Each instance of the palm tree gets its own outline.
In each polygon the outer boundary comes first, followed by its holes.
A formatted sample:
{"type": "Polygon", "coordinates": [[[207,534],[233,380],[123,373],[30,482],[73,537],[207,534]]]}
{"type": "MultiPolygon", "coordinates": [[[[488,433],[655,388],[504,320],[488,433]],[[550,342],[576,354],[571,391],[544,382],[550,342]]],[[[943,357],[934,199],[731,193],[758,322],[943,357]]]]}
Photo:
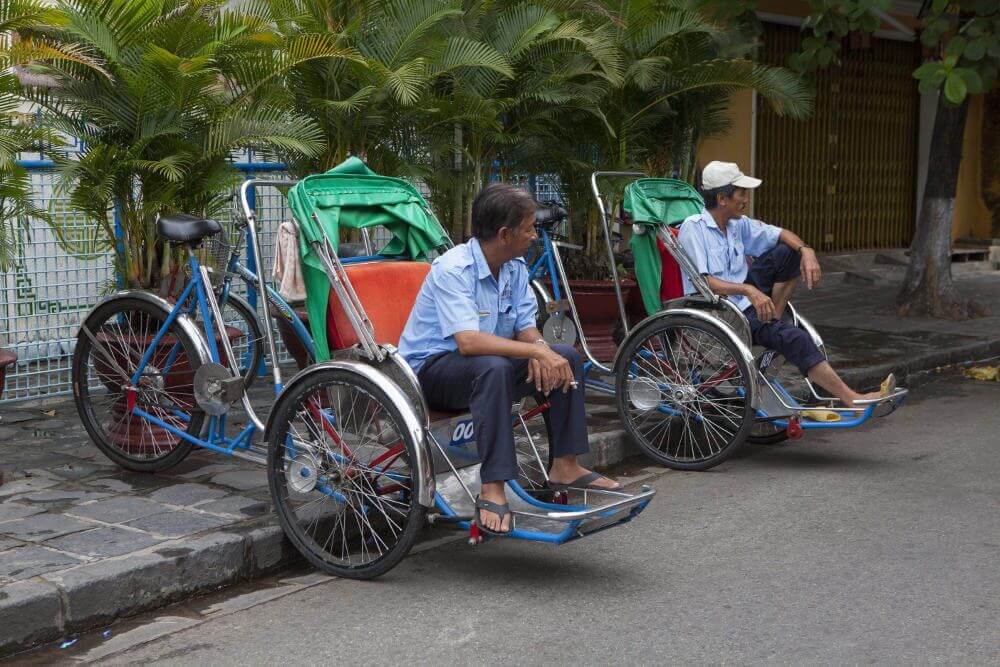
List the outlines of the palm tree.
{"type": "Polygon", "coordinates": [[[17,253],[18,225],[30,216],[44,219],[48,216],[34,204],[28,171],[16,163],[21,153],[35,150],[47,140],[46,133],[32,126],[24,114],[18,113],[20,102],[10,91],[12,87],[12,77],[0,77],[0,271],[10,271],[17,253]]]}
{"type": "Polygon", "coordinates": [[[598,101],[599,114],[575,115],[572,120],[559,126],[561,131],[552,143],[551,169],[560,175],[566,198],[574,211],[587,211],[584,227],[585,242],[592,252],[600,250],[593,242],[599,232],[588,181],[590,173],[599,169],[626,170],[638,169],[654,175],[671,175],[693,181],[696,151],[701,140],[728,130],[727,107],[729,95],[740,89],[752,89],[769,102],[778,113],[800,119],[812,112],[812,94],[803,81],[790,70],[758,64],[746,57],[756,44],[729,22],[717,24],[707,16],[701,2],[681,0],[663,3],[646,0],[621,0],[606,6],[618,19],[604,24],[600,31],[620,51],[622,75],[598,101]]]}
{"type": "Polygon", "coordinates": [[[433,92],[464,71],[490,72],[499,77],[512,76],[506,60],[487,45],[459,34],[452,27],[463,11],[458,0],[390,0],[383,2],[357,2],[341,0],[260,0],[257,11],[278,26],[279,32],[287,37],[325,31],[335,36],[361,56],[356,59],[318,59],[297,66],[288,73],[288,86],[297,112],[314,120],[322,133],[326,149],[319,155],[292,162],[292,172],[301,175],[326,170],[353,154],[363,158],[378,173],[417,178],[427,175],[427,146],[423,137],[428,113],[437,101],[433,92]]]}
{"type": "Polygon", "coordinates": [[[573,3],[465,0],[459,28],[468,39],[485,44],[504,59],[513,75],[505,77],[488,70],[468,70],[457,73],[436,100],[427,129],[436,166],[428,180],[436,207],[447,217],[453,217],[453,231],[470,233],[471,201],[483,186],[491,170],[496,166],[504,177],[544,163],[546,155],[559,130],[575,113],[601,119],[598,101],[610,86],[620,81],[621,73],[618,51],[605,38],[601,30],[588,27],[585,8],[576,7],[573,3]]]}
{"type": "Polygon", "coordinates": [[[219,194],[231,190],[238,177],[231,164],[232,153],[249,147],[279,158],[319,154],[323,137],[313,121],[293,113],[281,79],[290,69],[315,58],[355,60],[358,56],[329,33],[283,37],[258,16],[220,0],[71,0],[59,4],[54,18],[34,25],[35,43],[48,44],[82,57],[73,62],[37,54],[21,72],[25,97],[42,109],[42,122],[64,134],[82,139],[84,146],[78,156],[54,157],[71,203],[99,225],[109,245],[116,247],[118,270],[129,286],[152,287],[172,268],[171,255],[156,238],[153,221],[158,213],[182,211],[204,215],[216,215],[223,204],[219,194]],[[124,236],[117,245],[110,211],[116,212],[124,236]]]}
{"type": "Polygon", "coordinates": [[[29,217],[48,220],[47,212],[37,207],[33,201],[28,171],[17,163],[21,153],[35,151],[58,142],[51,132],[37,127],[23,111],[16,74],[18,68],[25,60],[43,55],[51,60],[74,61],[82,58],[71,50],[63,50],[33,39],[31,29],[38,22],[55,20],[56,12],[38,0],[0,0],[0,272],[9,270],[16,256],[19,224],[29,217]]]}

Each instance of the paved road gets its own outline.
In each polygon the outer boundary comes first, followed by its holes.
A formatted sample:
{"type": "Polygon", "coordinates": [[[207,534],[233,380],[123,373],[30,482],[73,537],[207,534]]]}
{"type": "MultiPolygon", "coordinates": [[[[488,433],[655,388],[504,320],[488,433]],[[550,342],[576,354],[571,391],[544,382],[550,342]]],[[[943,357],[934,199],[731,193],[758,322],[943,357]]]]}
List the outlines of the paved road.
{"type": "Polygon", "coordinates": [[[167,664],[358,663],[591,663],[760,662],[800,663],[891,662],[1000,663],[1000,386],[951,377],[923,386],[900,412],[874,426],[841,435],[812,437],[785,447],[751,447],[710,473],[666,473],[654,481],[659,494],[645,515],[631,525],[559,549],[509,542],[472,549],[456,542],[415,556],[374,584],[333,580],[206,622],[112,657],[113,664],[161,661],[167,664]]]}

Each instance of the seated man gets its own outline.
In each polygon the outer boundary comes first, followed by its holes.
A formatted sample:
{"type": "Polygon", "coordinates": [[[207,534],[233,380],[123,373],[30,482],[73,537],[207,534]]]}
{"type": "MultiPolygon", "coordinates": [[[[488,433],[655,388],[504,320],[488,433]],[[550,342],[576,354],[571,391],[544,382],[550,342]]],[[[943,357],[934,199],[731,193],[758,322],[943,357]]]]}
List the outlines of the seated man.
{"type": "MultiPolygon", "coordinates": [[[[709,287],[717,294],[726,295],[743,311],[749,322],[753,343],[780,353],[804,375],[842,401],[845,406],[853,408],[854,400],[878,398],[882,393],[859,394],[846,385],[830,365],[805,331],[780,318],[800,276],[804,277],[807,289],[819,284],[821,271],[815,252],[793,232],[752,219],[744,215],[748,200],[747,190],[761,186],[760,180],[743,174],[735,163],[712,161],[703,169],[701,193],[705,201],[705,209],[701,214],[688,217],[680,228],[679,241],[699,272],[706,276],[709,287]],[[756,257],[748,268],[747,255],[756,257]]],[[[695,293],[695,288],[686,274],[683,278],[685,294],[695,293]]],[[[885,394],[894,387],[894,379],[891,375],[883,385],[885,394]]]]}
{"type": "Polygon", "coordinates": [[[503,485],[518,474],[511,416],[512,404],[534,390],[546,394],[551,406],[545,416],[550,428],[552,461],[549,480],[550,488],[581,487],[616,489],[621,485],[579,466],[575,457],[588,451],[584,397],[584,376],[580,355],[571,347],[562,345],[548,346],[535,326],[537,305],[529,284],[527,265],[522,256],[537,239],[534,227],[536,204],[528,194],[512,186],[498,183],[487,186],[475,200],[472,209],[472,238],[436,259],[419,293],[400,340],[400,353],[415,371],[431,408],[471,411],[481,465],[482,491],[476,502],[477,523],[489,534],[508,534],[514,527],[503,485]]]}

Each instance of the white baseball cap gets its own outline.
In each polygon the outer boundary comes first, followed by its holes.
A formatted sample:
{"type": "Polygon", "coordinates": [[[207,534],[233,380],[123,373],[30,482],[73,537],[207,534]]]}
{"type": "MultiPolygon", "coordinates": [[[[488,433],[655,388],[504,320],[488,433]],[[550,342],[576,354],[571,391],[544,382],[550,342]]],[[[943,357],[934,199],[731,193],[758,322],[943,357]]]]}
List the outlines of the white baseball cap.
{"type": "Polygon", "coordinates": [[[742,188],[752,189],[761,185],[762,180],[743,174],[736,163],[716,161],[711,161],[702,171],[702,186],[705,191],[731,185],[742,188]]]}

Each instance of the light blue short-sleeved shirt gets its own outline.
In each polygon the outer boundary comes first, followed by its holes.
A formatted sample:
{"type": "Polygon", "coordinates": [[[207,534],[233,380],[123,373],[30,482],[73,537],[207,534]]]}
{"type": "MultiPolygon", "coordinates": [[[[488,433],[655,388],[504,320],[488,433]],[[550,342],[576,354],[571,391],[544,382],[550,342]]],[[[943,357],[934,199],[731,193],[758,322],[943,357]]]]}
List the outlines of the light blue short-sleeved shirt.
{"type": "MultiPolygon", "coordinates": [[[[748,272],[747,256],[759,256],[777,246],[781,228],[744,216],[728,221],[725,234],[708,211],[704,209],[701,214],[690,216],[680,226],[679,241],[699,272],[728,282],[739,283],[745,282],[748,272]]],[[[749,299],[741,295],[730,295],[730,299],[742,310],[751,305],[749,299]]],[[[688,276],[683,275],[684,293],[689,294],[696,291],[688,276]]]]}
{"type": "Polygon", "coordinates": [[[400,339],[399,352],[417,373],[426,359],[440,353],[458,350],[453,334],[463,331],[479,331],[507,338],[536,325],[537,304],[530,287],[527,265],[521,257],[502,264],[498,278],[494,278],[477,239],[454,247],[436,259],[419,292],[400,339]]]}

